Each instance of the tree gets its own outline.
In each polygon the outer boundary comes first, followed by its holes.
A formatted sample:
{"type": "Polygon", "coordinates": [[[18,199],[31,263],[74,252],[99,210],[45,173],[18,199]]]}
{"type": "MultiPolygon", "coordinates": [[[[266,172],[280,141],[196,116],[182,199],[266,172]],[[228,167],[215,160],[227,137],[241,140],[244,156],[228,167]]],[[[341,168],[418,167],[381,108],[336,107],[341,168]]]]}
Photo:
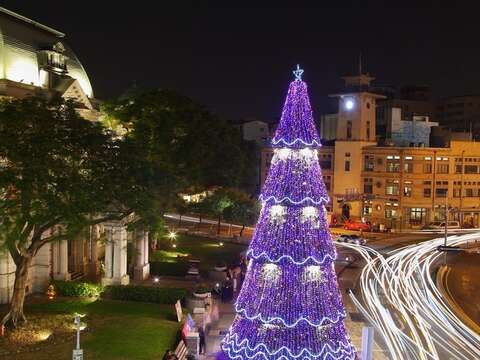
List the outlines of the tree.
{"type": "MultiPolygon", "coordinates": [[[[3,319],[2,324],[9,322],[16,326],[19,321],[25,320],[23,309],[26,283],[32,259],[46,243],[72,238],[86,227],[110,219],[122,217],[131,213],[131,209],[125,207],[126,202],[119,198],[122,186],[129,183],[119,160],[120,146],[101,125],[84,119],[76,112],[74,103],[57,98],[49,101],[38,98],[28,98],[23,100],[3,100],[0,105],[0,158],[2,162],[0,168],[0,243],[3,249],[8,251],[16,265],[14,289],[9,311],[3,319]]],[[[130,191],[129,199],[137,199],[130,191]]]]}
{"type": "Polygon", "coordinates": [[[242,225],[239,236],[243,236],[243,232],[246,226],[254,223],[257,215],[256,201],[248,194],[238,190],[232,189],[230,198],[232,202],[231,205],[224,209],[223,214],[225,220],[242,225]]]}
{"type": "Polygon", "coordinates": [[[336,251],[329,232],[324,205],[329,201],[322,178],[317,152],[320,145],[320,140],[314,124],[306,85],[300,78],[300,73],[295,71],[297,78],[290,85],[280,122],[272,142],[275,149],[270,170],[260,198],[263,206],[247,254],[250,260],[245,279],[235,307],[238,314],[222,342],[223,354],[230,359],[331,359],[354,360],[356,355],[343,322],[346,315],[339,290],[334,265],[336,251]]]}
{"type": "Polygon", "coordinates": [[[143,158],[149,160],[151,166],[149,174],[152,182],[165,186],[162,195],[168,194],[170,204],[173,208],[177,194],[187,189],[199,192],[209,189],[213,186],[237,186],[243,182],[252,165],[250,161],[251,154],[254,149],[243,141],[240,131],[225,121],[212,114],[203,106],[196,103],[190,99],[168,90],[154,90],[150,91],[138,91],[118,100],[104,105],[103,109],[108,119],[115,118],[122,122],[129,130],[126,137],[143,152],[143,158]]]}

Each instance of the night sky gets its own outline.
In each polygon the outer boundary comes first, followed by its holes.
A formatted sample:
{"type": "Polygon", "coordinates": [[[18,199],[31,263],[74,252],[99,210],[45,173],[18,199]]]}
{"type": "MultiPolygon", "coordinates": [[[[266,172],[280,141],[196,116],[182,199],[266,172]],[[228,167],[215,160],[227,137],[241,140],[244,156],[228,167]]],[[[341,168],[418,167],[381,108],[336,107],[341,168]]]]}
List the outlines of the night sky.
{"type": "MultiPolygon", "coordinates": [[[[171,88],[209,106],[213,110],[231,119],[250,116],[269,121],[278,118],[293,67],[299,62],[305,70],[304,79],[308,82],[313,106],[317,115],[331,111],[326,95],[341,88],[340,76],[357,72],[358,55],[362,51],[365,69],[377,78],[376,85],[430,84],[436,97],[471,93],[480,94],[480,31],[478,9],[436,6],[391,8],[372,3],[342,1],[343,7],[247,7],[246,2],[168,1],[35,1],[15,0],[0,2],[2,6],[67,34],[67,41],[77,54],[89,74],[97,98],[106,99],[119,95],[134,82],[143,87],[171,88]],[[227,7],[227,3],[237,3],[238,7],[227,7]]],[[[299,5],[301,1],[290,2],[299,5]]]]}

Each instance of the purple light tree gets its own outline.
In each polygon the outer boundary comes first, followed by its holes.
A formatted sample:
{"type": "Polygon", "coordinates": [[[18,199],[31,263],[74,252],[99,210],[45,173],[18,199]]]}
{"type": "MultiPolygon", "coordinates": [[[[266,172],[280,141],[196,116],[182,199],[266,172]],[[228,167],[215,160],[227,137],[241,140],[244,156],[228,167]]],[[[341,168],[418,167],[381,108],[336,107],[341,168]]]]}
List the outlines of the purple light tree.
{"type": "Polygon", "coordinates": [[[352,360],[356,358],[355,350],[351,343],[344,324],[346,312],[341,299],[334,267],[336,251],[329,232],[324,205],[329,201],[318,160],[317,149],[321,146],[320,139],[315,127],[308,95],[306,83],[301,80],[302,71],[298,66],[294,72],[296,79],[290,84],[281,119],[272,144],[274,151],[270,170],[261,195],[262,209],[247,255],[250,259],[244,283],[235,305],[236,317],[222,343],[223,356],[230,359],[274,360],[281,359],[299,359],[352,360]]]}

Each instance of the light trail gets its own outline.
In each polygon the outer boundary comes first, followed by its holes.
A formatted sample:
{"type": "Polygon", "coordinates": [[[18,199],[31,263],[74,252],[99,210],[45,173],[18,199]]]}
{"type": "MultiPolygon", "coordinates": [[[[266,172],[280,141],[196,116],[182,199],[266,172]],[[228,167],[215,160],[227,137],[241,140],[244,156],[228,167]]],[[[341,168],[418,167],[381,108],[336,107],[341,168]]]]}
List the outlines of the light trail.
{"type": "MultiPolygon", "coordinates": [[[[438,238],[417,244],[406,246],[383,255],[376,250],[363,246],[341,243],[336,244],[358,252],[366,262],[359,279],[359,287],[362,293],[360,298],[349,294],[357,307],[382,336],[389,353],[390,358],[394,360],[448,360],[452,359],[469,360],[480,360],[480,336],[461,321],[451,309],[447,301],[437,288],[436,281],[432,274],[444,258],[444,254],[437,251],[438,245],[443,245],[444,239],[438,238]]],[[[448,245],[459,246],[471,240],[480,238],[480,233],[455,235],[448,238],[448,245]]]]}

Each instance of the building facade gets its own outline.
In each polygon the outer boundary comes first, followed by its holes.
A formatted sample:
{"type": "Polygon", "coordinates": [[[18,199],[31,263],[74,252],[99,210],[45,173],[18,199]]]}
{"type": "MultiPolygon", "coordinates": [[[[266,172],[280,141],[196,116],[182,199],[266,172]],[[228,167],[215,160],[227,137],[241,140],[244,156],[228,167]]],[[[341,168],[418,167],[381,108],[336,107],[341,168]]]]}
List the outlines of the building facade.
{"type": "MultiPolygon", "coordinates": [[[[324,179],[331,201],[328,209],[332,214],[367,221],[396,229],[419,227],[434,220],[444,220],[446,207],[449,218],[457,220],[466,225],[478,227],[480,214],[480,142],[450,140],[447,147],[433,148],[425,144],[426,136],[417,134],[409,128],[397,128],[397,144],[392,143],[388,146],[379,146],[376,140],[378,105],[385,97],[370,92],[368,86],[372,78],[365,75],[346,78],[346,93],[331,95],[338,98],[339,109],[336,121],[335,141],[333,146],[324,146],[318,153],[324,179]],[[351,91],[355,82],[362,85],[356,87],[357,91],[351,91]]],[[[275,150],[265,146],[262,152],[262,164],[261,179],[263,183],[268,172],[269,164],[275,150]]],[[[416,122],[415,114],[409,122],[416,122]]],[[[399,113],[396,120],[403,121],[399,113]]],[[[417,121],[427,123],[427,119],[417,121]]],[[[432,124],[427,124],[429,131],[432,124]]],[[[331,133],[331,123],[328,127],[331,133]]]]}
{"type": "MultiPolygon", "coordinates": [[[[0,97],[22,98],[30,96],[39,96],[47,98],[58,95],[68,99],[74,99],[78,104],[77,110],[84,118],[94,121],[99,120],[98,102],[93,96],[92,87],[84,68],[72,50],[65,41],[65,34],[0,7],[0,97]]],[[[126,284],[129,280],[127,273],[127,242],[134,243],[135,257],[132,262],[134,278],[143,279],[149,275],[148,252],[148,233],[141,231],[128,233],[123,222],[112,222],[91,227],[75,238],[59,242],[48,243],[42,247],[34,258],[31,267],[27,284],[27,293],[44,291],[51,279],[68,280],[88,276],[92,278],[102,277],[103,284],[126,284]]],[[[8,252],[4,251],[0,253],[0,304],[9,302],[12,295],[15,276],[15,265],[8,252]]]]}

